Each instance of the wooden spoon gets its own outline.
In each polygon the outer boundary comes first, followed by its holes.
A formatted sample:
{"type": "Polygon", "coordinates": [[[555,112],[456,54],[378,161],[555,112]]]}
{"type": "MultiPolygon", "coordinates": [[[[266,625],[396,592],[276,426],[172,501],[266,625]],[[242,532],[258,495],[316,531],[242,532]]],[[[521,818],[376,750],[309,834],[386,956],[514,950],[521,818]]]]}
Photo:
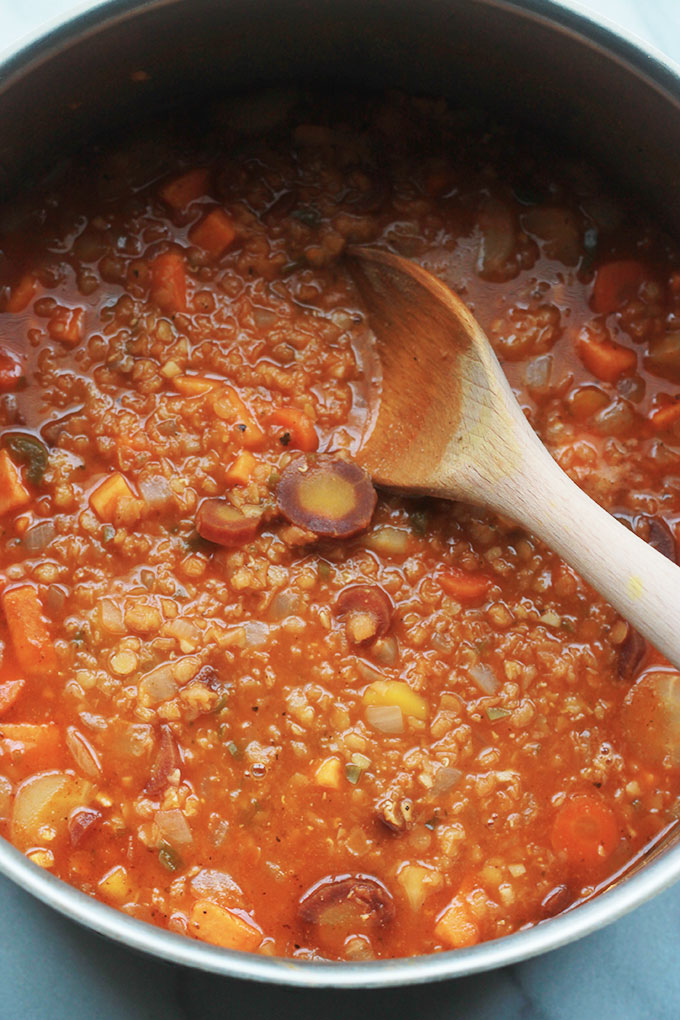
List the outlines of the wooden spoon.
{"type": "Polygon", "coordinates": [[[589,497],[558,467],[529,425],[512,392],[485,334],[460,299],[422,267],[376,248],[351,248],[347,264],[363,299],[377,340],[383,373],[382,396],[374,426],[362,443],[358,458],[378,486],[403,493],[463,501],[501,512],[535,534],[574,568],[645,637],[680,669],[680,568],[627,529],[589,497]]]}

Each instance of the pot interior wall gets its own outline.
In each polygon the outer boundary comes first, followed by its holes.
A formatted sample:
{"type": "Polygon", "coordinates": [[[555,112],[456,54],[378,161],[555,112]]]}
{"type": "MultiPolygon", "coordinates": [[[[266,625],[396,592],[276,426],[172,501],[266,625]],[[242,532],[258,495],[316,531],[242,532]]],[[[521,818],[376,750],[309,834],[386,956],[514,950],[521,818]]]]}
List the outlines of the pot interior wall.
{"type": "MultiPolygon", "coordinates": [[[[140,5],[115,1],[82,17],[77,34],[64,28],[7,65],[0,81],[0,195],[49,166],[77,140],[111,133],[177,104],[273,83],[298,81],[330,88],[397,88],[417,94],[444,95],[455,103],[482,106],[565,139],[567,144],[657,206],[672,223],[680,228],[680,201],[675,184],[680,144],[679,88],[675,79],[657,68],[655,85],[643,73],[645,58],[619,41],[617,57],[606,53],[600,42],[586,41],[569,28],[546,21],[551,4],[527,0],[523,10],[503,0],[290,0],[254,4],[248,0],[191,0],[158,0],[140,5]]],[[[606,43],[607,35],[594,27],[593,37],[606,43]]]]}

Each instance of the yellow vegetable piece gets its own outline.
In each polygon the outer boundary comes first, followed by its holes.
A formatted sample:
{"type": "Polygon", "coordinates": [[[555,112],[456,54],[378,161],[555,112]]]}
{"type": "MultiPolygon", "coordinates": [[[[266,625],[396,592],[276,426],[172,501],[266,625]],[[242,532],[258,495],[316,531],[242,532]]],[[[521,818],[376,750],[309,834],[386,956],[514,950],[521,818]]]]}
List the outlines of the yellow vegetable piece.
{"type": "Polygon", "coordinates": [[[329,757],[320,763],[315,772],[315,780],[318,785],[328,788],[337,789],[340,787],[342,778],[342,766],[340,760],[336,757],[329,757]]]}
{"type": "Polygon", "coordinates": [[[51,850],[36,849],[28,854],[29,859],[34,863],[45,869],[51,868],[54,864],[54,856],[51,850]]]}
{"type": "Polygon", "coordinates": [[[112,900],[122,902],[132,895],[132,887],[126,869],[120,865],[115,867],[105,874],[98,884],[99,889],[103,895],[112,900]]]}
{"type": "Polygon", "coordinates": [[[428,705],[424,698],[414,692],[404,681],[378,680],[368,686],[363,696],[364,705],[381,705],[398,706],[406,716],[410,716],[422,720],[428,716],[428,705]]]}
{"type": "Polygon", "coordinates": [[[92,493],[89,500],[90,505],[101,521],[111,523],[114,519],[120,502],[124,499],[134,499],[135,495],[125,477],[121,473],[117,472],[103,481],[92,493]]]}
{"type": "Polygon", "coordinates": [[[365,542],[366,547],[382,556],[403,555],[408,552],[410,532],[389,526],[384,526],[375,529],[366,537],[365,542]]]}
{"type": "Polygon", "coordinates": [[[254,951],[262,940],[262,932],[254,925],[235,913],[208,900],[204,899],[195,902],[191,910],[189,931],[201,940],[226,948],[247,951],[254,951]]]}

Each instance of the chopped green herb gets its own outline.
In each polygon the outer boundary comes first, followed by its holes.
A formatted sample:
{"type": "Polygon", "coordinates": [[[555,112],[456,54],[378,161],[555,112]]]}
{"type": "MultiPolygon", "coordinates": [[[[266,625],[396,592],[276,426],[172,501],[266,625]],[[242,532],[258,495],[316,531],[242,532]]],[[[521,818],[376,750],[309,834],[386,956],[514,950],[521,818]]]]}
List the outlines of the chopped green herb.
{"type": "Polygon", "coordinates": [[[348,781],[354,785],[358,783],[361,777],[363,770],[360,766],[352,762],[345,763],[345,770],[348,781]]]}
{"type": "Polygon", "coordinates": [[[326,581],[330,578],[331,574],[331,567],[329,563],[324,560],[320,560],[317,566],[317,572],[319,580],[326,581]]]}
{"type": "Polygon", "coordinates": [[[238,759],[242,757],[242,752],[234,741],[232,740],[227,742],[226,747],[229,752],[233,758],[238,759]]]}
{"type": "Polygon", "coordinates": [[[168,870],[172,872],[176,871],[181,868],[183,863],[181,857],[171,845],[165,842],[161,842],[159,850],[159,862],[168,870]]]}
{"type": "Polygon", "coordinates": [[[486,713],[490,721],[494,721],[499,720],[505,718],[510,715],[509,710],[501,708],[495,707],[490,707],[486,709],[486,713]]]}
{"type": "Polygon", "coordinates": [[[479,655],[486,653],[490,647],[490,642],[486,638],[475,643],[475,648],[479,655]]]}
{"type": "Polygon", "coordinates": [[[280,480],[281,476],[277,470],[273,470],[270,474],[268,480],[268,485],[273,486],[277,485],[280,480]]]}
{"type": "Polygon", "coordinates": [[[48,461],[48,450],[44,443],[36,437],[27,433],[14,432],[5,434],[2,438],[2,445],[10,454],[14,460],[26,465],[26,478],[32,485],[39,486],[42,482],[48,461]]]}
{"type": "Polygon", "coordinates": [[[429,514],[424,510],[420,509],[418,510],[413,510],[409,515],[410,522],[413,533],[418,537],[423,537],[427,531],[429,519],[429,514]]]}
{"type": "Polygon", "coordinates": [[[107,524],[102,527],[101,533],[102,537],[102,542],[107,544],[112,541],[116,534],[116,530],[111,524],[107,524]]]}
{"type": "Polygon", "coordinates": [[[297,208],[291,213],[291,217],[309,227],[317,227],[321,221],[321,216],[317,209],[310,206],[297,208]]]}
{"type": "Polygon", "coordinates": [[[212,548],[211,544],[204,539],[196,530],[184,541],[187,549],[193,552],[207,551],[212,548]]]}

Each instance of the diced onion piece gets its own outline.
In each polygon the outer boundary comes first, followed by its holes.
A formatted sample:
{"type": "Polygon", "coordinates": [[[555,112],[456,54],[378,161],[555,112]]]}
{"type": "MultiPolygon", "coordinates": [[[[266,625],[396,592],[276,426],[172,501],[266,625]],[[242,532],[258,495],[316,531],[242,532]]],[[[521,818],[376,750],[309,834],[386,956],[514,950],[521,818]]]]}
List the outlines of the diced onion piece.
{"type": "Polygon", "coordinates": [[[191,880],[190,884],[192,892],[197,896],[212,899],[227,898],[233,903],[236,898],[242,898],[243,894],[241,889],[231,876],[227,873],[216,869],[201,869],[191,880]]]}
{"type": "Polygon", "coordinates": [[[398,556],[405,555],[408,551],[410,539],[410,533],[405,530],[387,526],[374,529],[366,538],[364,544],[368,548],[382,556],[398,556]]]}
{"type": "Polygon", "coordinates": [[[431,791],[434,796],[438,796],[455,787],[461,780],[463,774],[460,769],[444,766],[437,771],[431,791]]]}
{"type": "Polygon", "coordinates": [[[73,726],[69,726],[66,731],[65,742],[77,766],[90,778],[97,778],[101,773],[101,764],[98,754],[86,738],[73,726]]]}
{"type": "Polygon", "coordinates": [[[203,501],[199,508],[196,520],[197,531],[201,537],[213,543],[228,547],[237,546],[251,540],[255,537],[263,515],[255,508],[248,514],[222,499],[212,498],[203,501]]]}
{"type": "Polygon", "coordinates": [[[85,805],[89,797],[90,785],[85,781],[68,773],[56,772],[45,772],[33,776],[22,783],[16,794],[11,821],[11,840],[18,848],[23,850],[32,845],[41,845],[40,830],[44,825],[59,831],[65,828],[70,812],[77,806],[85,805]]]}
{"type": "Polygon", "coordinates": [[[680,673],[673,670],[652,670],[642,675],[628,693],[623,705],[623,725],[630,744],[642,760],[653,767],[669,763],[675,767],[680,766],[680,673]]]}
{"type": "Polygon", "coordinates": [[[366,718],[370,725],[381,732],[388,734],[398,734],[402,733],[404,729],[404,725],[402,709],[397,705],[373,705],[369,704],[366,709],[366,718]]]}
{"type": "Polygon", "coordinates": [[[27,530],[22,540],[25,551],[31,555],[40,552],[46,548],[55,536],[56,531],[54,522],[50,520],[46,520],[38,523],[27,530]]]}
{"type": "Polygon", "coordinates": [[[158,703],[171,699],[177,691],[178,685],[175,677],[172,663],[167,663],[154,668],[141,679],[139,687],[140,694],[152,703],[158,703]]]}
{"type": "Polygon", "coordinates": [[[471,677],[482,692],[487,695],[492,695],[498,692],[501,685],[495,673],[491,667],[482,663],[477,663],[469,668],[469,673],[471,677]]]}
{"type": "Polygon", "coordinates": [[[191,829],[184,814],[178,809],[171,809],[155,812],[154,821],[163,839],[167,841],[172,847],[179,847],[189,845],[194,841],[191,829]]]}
{"type": "Polygon", "coordinates": [[[404,891],[411,907],[416,913],[420,910],[427,896],[441,887],[444,880],[441,872],[423,865],[405,864],[399,870],[397,879],[404,891]]]}
{"type": "Polygon", "coordinates": [[[350,585],[341,591],[336,599],[335,608],[336,615],[344,619],[347,637],[351,644],[359,645],[372,641],[386,633],[390,626],[393,610],[392,602],[384,590],[378,585],[362,585],[350,585]]]}
{"type": "Polygon", "coordinates": [[[282,514],[291,523],[321,536],[340,538],[350,537],[364,530],[370,522],[377,500],[377,495],[368,474],[356,464],[328,455],[321,455],[313,459],[299,457],[291,461],[283,471],[277,490],[277,503],[282,514]]]}
{"type": "Polygon", "coordinates": [[[424,698],[411,689],[405,681],[379,680],[368,685],[363,696],[363,703],[368,706],[398,706],[404,715],[411,716],[418,719],[426,719],[428,712],[428,705],[424,698]]]}

